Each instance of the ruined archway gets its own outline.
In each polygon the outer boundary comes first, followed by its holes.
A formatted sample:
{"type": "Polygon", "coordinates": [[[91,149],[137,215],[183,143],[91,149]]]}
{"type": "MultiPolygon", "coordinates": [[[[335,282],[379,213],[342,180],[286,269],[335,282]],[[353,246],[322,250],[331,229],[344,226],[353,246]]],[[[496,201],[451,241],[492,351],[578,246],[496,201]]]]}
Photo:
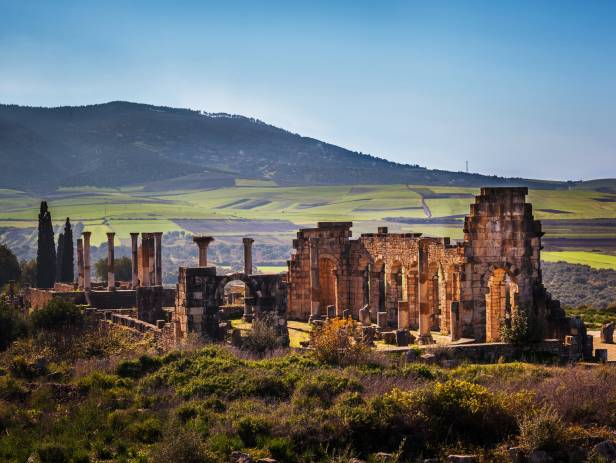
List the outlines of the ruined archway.
{"type": "Polygon", "coordinates": [[[497,268],[492,271],[488,281],[488,291],[486,295],[486,342],[497,342],[501,341],[501,330],[503,323],[510,323],[517,304],[518,287],[511,275],[505,268],[497,268]]]}

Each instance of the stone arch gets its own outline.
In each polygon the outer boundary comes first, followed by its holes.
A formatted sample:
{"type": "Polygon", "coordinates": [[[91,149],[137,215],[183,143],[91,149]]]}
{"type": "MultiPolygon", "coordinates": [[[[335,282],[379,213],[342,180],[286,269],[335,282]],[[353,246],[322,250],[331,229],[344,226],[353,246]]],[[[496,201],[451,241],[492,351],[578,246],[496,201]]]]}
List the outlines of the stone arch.
{"type": "Polygon", "coordinates": [[[496,267],[490,271],[487,286],[488,290],[485,296],[486,304],[486,342],[497,342],[501,341],[501,328],[503,323],[509,323],[518,304],[517,297],[519,290],[518,286],[515,280],[515,275],[506,267],[496,267]]]}
{"type": "Polygon", "coordinates": [[[215,295],[215,299],[218,306],[222,305],[224,298],[224,289],[227,284],[233,281],[242,281],[246,286],[246,290],[254,297],[258,295],[257,286],[256,282],[250,277],[243,273],[235,273],[233,274],[225,275],[219,282],[216,288],[215,295]]]}

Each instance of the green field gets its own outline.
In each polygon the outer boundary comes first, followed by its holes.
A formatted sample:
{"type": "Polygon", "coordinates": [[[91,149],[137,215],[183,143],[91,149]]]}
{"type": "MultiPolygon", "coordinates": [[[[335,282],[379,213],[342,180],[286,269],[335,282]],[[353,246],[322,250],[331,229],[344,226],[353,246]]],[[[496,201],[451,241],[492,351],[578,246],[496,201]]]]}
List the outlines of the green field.
{"type": "Polygon", "coordinates": [[[593,268],[604,269],[611,269],[616,270],[616,256],[595,252],[573,251],[563,251],[559,252],[543,252],[541,256],[543,261],[552,262],[556,262],[561,261],[578,264],[588,265],[593,268]]]}
{"type": "MultiPolygon", "coordinates": [[[[247,234],[290,239],[297,228],[314,225],[318,221],[355,221],[354,233],[374,231],[377,226],[388,226],[392,232],[418,232],[432,236],[448,236],[454,239],[463,239],[462,217],[467,214],[478,189],[441,186],[383,185],[352,185],[300,187],[282,187],[263,181],[237,180],[236,186],[205,190],[147,191],[143,188],[65,188],[43,197],[12,190],[0,190],[0,231],[35,228],[40,200],[47,199],[55,223],[59,225],[68,215],[74,223],[81,223],[93,233],[92,242],[97,245],[105,241],[106,231],[116,231],[118,242],[128,243],[130,232],[155,231],[185,231],[195,233],[210,233],[217,236],[247,234]]],[[[543,221],[547,239],[568,238],[566,243],[550,250],[569,251],[591,251],[597,247],[602,251],[616,241],[616,196],[597,185],[600,190],[590,188],[563,190],[530,190],[529,197],[536,218],[543,221]]],[[[565,252],[556,255],[548,252],[545,259],[561,259],[593,265],[614,266],[612,258],[596,253],[565,252]]]]}

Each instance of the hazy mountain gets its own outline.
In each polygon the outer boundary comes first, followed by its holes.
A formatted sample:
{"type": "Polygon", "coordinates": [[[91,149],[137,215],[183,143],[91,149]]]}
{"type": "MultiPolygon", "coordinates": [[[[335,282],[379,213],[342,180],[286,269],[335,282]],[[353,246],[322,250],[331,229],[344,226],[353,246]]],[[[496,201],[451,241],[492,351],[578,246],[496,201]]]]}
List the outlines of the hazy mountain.
{"type": "Polygon", "coordinates": [[[172,189],[184,185],[194,188],[231,184],[236,177],[270,179],[284,185],[387,183],[478,185],[510,183],[548,187],[561,186],[557,184],[426,169],[418,166],[398,164],[298,135],[247,117],[222,114],[207,114],[196,111],[122,102],[78,107],[42,108],[0,105],[0,187],[45,191],[61,186],[118,186],[134,184],[147,184],[149,188],[172,189]]]}

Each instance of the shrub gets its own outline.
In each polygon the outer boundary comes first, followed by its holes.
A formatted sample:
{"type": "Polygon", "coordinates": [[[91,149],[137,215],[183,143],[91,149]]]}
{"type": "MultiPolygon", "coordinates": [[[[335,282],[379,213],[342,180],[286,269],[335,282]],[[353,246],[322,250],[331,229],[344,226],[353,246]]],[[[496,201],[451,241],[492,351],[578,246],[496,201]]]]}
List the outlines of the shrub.
{"type": "Polygon", "coordinates": [[[286,438],[277,437],[269,440],[267,444],[267,448],[274,459],[279,461],[283,463],[289,463],[295,461],[294,455],[294,451],[293,446],[290,440],[286,438]]]}
{"type": "Polygon", "coordinates": [[[370,349],[364,344],[356,340],[360,337],[360,327],[358,323],[349,318],[347,319],[336,318],[326,320],[321,327],[311,332],[311,346],[313,347],[316,358],[320,361],[328,364],[339,365],[347,365],[360,363],[365,358],[370,349]]]}
{"type": "Polygon", "coordinates": [[[151,461],[154,463],[167,463],[171,462],[194,463],[213,463],[215,460],[212,455],[207,452],[198,435],[189,431],[174,430],[170,435],[154,448],[151,454],[151,461]]]}
{"type": "Polygon", "coordinates": [[[254,320],[252,324],[252,328],[242,342],[242,349],[260,355],[264,355],[265,353],[273,351],[278,346],[278,341],[275,329],[263,321],[261,320],[254,320]]]}
{"type": "Polygon", "coordinates": [[[160,421],[155,418],[147,418],[140,422],[132,424],[129,428],[129,434],[135,439],[143,443],[150,444],[157,442],[162,436],[162,429],[160,421]]]}
{"type": "Polygon", "coordinates": [[[492,444],[506,436],[515,429],[515,421],[496,396],[483,386],[464,381],[454,379],[443,383],[439,382],[419,392],[413,399],[414,405],[426,420],[428,428],[432,433],[432,439],[440,439],[453,442],[459,439],[476,444],[492,444]]]}
{"type": "Polygon", "coordinates": [[[69,451],[63,446],[58,444],[43,444],[37,451],[38,456],[41,462],[42,463],[69,463],[70,459],[69,451]]]}
{"type": "Polygon", "coordinates": [[[158,357],[153,357],[146,355],[142,355],[138,360],[127,360],[119,363],[116,372],[121,377],[132,378],[136,379],[144,375],[155,371],[162,366],[162,360],[158,357]]]}
{"type": "Polygon", "coordinates": [[[503,341],[518,346],[523,346],[534,343],[539,342],[542,336],[539,327],[538,319],[523,308],[518,308],[510,322],[506,319],[502,319],[501,334],[503,341]]]}
{"type": "Polygon", "coordinates": [[[16,309],[0,301],[0,351],[4,350],[14,341],[20,337],[24,336],[27,332],[27,330],[25,322],[16,309]]]}
{"type": "Polygon", "coordinates": [[[294,394],[293,401],[295,405],[303,408],[328,407],[332,404],[336,396],[345,391],[353,391],[357,392],[361,390],[361,385],[356,381],[342,375],[323,372],[309,376],[299,383],[296,387],[294,394]]]}
{"type": "Polygon", "coordinates": [[[256,446],[259,440],[269,435],[271,426],[269,422],[260,417],[250,416],[244,416],[234,423],[234,428],[240,438],[244,444],[245,447],[252,447],[256,446]]]}
{"type": "Polygon", "coordinates": [[[530,451],[539,450],[556,450],[565,446],[567,442],[566,429],[560,417],[554,408],[546,406],[535,410],[521,419],[519,423],[520,435],[520,443],[530,451]]]}
{"type": "Polygon", "coordinates": [[[69,302],[53,300],[43,308],[34,311],[30,316],[33,328],[37,329],[52,330],[58,330],[76,327],[82,325],[84,319],[81,310],[74,304],[69,302]]]}

